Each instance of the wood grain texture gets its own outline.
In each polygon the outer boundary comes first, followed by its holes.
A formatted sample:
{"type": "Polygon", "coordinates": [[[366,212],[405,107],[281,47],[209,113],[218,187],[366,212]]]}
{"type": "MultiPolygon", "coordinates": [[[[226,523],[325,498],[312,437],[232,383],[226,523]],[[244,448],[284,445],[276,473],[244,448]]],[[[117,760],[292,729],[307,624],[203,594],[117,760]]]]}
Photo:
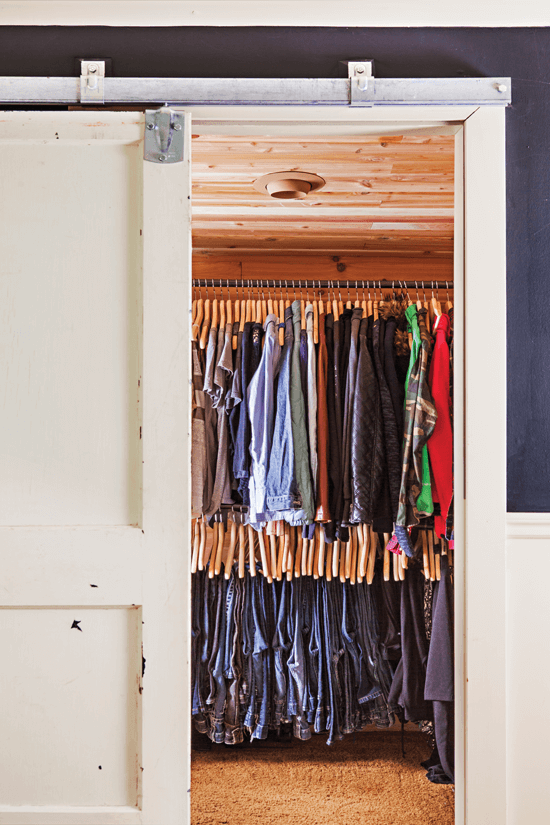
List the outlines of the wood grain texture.
{"type": "Polygon", "coordinates": [[[219,249],[235,252],[264,249],[302,251],[333,250],[362,252],[368,254],[400,253],[410,255],[437,252],[451,257],[453,248],[454,154],[453,137],[444,135],[323,137],[316,138],[194,135],[192,145],[193,167],[193,245],[195,250],[219,249]],[[252,183],[262,175],[283,170],[314,172],[326,180],[324,188],[303,200],[279,201],[256,191],[252,183]]]}
{"type": "Polygon", "coordinates": [[[355,255],[299,254],[283,254],[278,249],[276,254],[256,250],[244,255],[233,256],[220,249],[220,254],[194,254],[193,259],[193,279],[243,279],[243,287],[247,280],[263,279],[284,280],[317,279],[324,287],[330,280],[347,279],[353,283],[357,280],[393,280],[397,281],[448,280],[451,286],[453,279],[453,259],[435,254],[406,257],[394,255],[366,257],[355,255]]]}

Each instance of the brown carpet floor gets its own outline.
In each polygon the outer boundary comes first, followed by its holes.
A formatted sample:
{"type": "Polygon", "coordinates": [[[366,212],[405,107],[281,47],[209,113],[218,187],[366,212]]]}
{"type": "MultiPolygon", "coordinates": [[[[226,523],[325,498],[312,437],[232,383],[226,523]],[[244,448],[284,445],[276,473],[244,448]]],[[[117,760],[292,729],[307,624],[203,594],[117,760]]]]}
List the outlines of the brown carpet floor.
{"type": "Polygon", "coordinates": [[[445,825],[454,825],[454,795],[452,786],[432,785],[425,777],[425,770],[418,764],[430,754],[426,737],[416,732],[405,734],[406,759],[401,758],[400,733],[372,731],[351,735],[327,748],[324,736],[315,736],[307,742],[294,741],[291,747],[276,749],[234,749],[216,745],[210,752],[193,753],[191,796],[191,825],[303,825],[445,825]]]}

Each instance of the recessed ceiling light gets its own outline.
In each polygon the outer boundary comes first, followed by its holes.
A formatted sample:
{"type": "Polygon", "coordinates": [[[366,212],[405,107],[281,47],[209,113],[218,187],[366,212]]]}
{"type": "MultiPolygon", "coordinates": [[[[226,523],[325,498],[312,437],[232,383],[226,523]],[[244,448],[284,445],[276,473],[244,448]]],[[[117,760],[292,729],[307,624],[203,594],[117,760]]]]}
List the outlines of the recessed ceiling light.
{"type": "Polygon", "coordinates": [[[253,185],[256,190],[277,199],[304,199],[309,193],[321,189],[325,184],[325,180],[319,176],[311,173],[295,171],[282,171],[265,175],[254,181],[253,185]]]}

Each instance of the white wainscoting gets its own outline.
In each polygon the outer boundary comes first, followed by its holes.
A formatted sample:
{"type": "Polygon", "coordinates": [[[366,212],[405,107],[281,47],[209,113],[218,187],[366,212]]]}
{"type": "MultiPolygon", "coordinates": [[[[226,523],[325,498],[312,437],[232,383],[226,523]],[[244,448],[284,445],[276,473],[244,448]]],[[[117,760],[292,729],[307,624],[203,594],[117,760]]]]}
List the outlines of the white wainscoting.
{"type": "Polygon", "coordinates": [[[506,663],[507,791],[507,825],[547,825],[550,807],[550,783],[547,770],[550,745],[550,718],[546,706],[550,690],[550,601],[548,569],[546,563],[550,558],[550,513],[508,513],[507,519],[506,562],[506,663]]]}

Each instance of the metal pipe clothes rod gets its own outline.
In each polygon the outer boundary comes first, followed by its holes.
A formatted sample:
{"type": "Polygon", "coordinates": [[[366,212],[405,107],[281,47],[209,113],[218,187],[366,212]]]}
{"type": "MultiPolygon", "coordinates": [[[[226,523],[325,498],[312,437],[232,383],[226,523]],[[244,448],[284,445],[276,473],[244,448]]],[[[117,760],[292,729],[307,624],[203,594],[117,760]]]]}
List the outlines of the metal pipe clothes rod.
{"type": "Polygon", "coordinates": [[[201,288],[277,288],[283,286],[287,287],[292,286],[296,288],[309,287],[313,289],[354,288],[364,287],[388,289],[414,289],[418,288],[427,289],[453,289],[453,281],[429,280],[413,280],[409,281],[380,279],[337,279],[321,280],[314,278],[261,279],[251,279],[246,277],[242,279],[211,279],[207,278],[193,279],[191,286],[201,288]]]}

